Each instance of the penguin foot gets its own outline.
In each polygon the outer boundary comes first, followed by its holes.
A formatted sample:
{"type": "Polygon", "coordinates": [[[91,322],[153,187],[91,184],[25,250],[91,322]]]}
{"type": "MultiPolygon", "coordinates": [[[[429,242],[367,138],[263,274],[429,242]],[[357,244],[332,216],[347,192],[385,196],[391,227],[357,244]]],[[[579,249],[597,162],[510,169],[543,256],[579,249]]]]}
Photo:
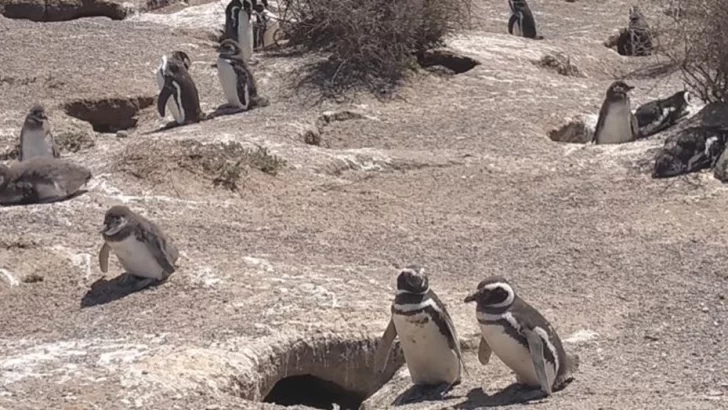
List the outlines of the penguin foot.
{"type": "Polygon", "coordinates": [[[513,403],[525,403],[535,401],[539,401],[547,398],[548,394],[539,387],[535,387],[523,385],[518,385],[516,389],[513,392],[513,403]]]}

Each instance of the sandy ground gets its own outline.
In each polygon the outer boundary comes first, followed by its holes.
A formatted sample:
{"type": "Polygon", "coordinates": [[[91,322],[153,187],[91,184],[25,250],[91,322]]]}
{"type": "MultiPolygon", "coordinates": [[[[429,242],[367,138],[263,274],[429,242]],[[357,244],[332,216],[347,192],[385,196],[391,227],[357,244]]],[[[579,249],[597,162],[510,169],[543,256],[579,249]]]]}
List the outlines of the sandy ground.
{"type": "MultiPolygon", "coordinates": [[[[449,78],[423,72],[413,76],[395,100],[383,102],[361,94],[349,102],[314,104],[310,93],[294,91],[291,85],[307,58],[261,54],[253,66],[262,92],[272,100],[268,107],[155,134],[145,134],[163,124],[151,107],[141,113],[139,126],[126,138],[96,133],[94,147],[66,156],[89,167],[95,173],[87,194],[61,204],[0,208],[0,409],[186,409],[275,408],[258,403],[282,376],[309,373],[352,389],[368,389],[370,356],[358,343],[380,335],[387,323],[397,269],[415,261],[427,267],[432,287],[447,305],[463,341],[478,339],[474,308],[461,302],[483,277],[496,274],[508,277],[519,293],[551,321],[570,350],[582,358],[574,383],[533,409],[715,409],[728,407],[728,304],[726,188],[707,173],[668,181],[650,179],[650,160],[666,136],[614,147],[554,143],[545,135],[571,117],[597,113],[607,86],[617,76],[656,62],[655,58],[627,59],[600,44],[627,20],[628,2],[544,0],[531,5],[545,40],[533,41],[508,36],[506,2],[479,0],[474,27],[447,39],[448,47],[482,62],[475,69],[449,78]],[[127,150],[148,139],[173,143],[186,139],[260,144],[287,161],[275,177],[250,168],[238,193],[172,167],[162,182],[135,177],[114,167],[127,150]],[[102,242],[97,230],[106,209],[120,202],[153,219],[172,237],[182,252],[178,271],[163,286],[125,295],[112,285],[121,268],[114,258],[106,277],[98,270],[97,253],[102,242]],[[361,112],[367,118],[333,123],[323,130],[321,147],[305,144],[300,132],[326,110],[361,112]],[[568,54],[586,77],[564,77],[531,63],[556,50],[568,54]],[[43,282],[25,283],[30,274],[41,275],[43,282]],[[309,342],[318,354],[300,347],[309,342]]],[[[225,100],[214,70],[215,53],[207,25],[165,14],[166,25],[144,15],[122,21],[94,18],[47,24],[5,20],[0,60],[0,147],[15,142],[29,105],[41,100],[61,123],[64,103],[78,99],[154,97],[157,91],[153,74],[161,55],[182,48],[195,60],[191,71],[200,91],[203,110],[210,111],[225,100]]],[[[487,366],[478,365],[475,351],[465,350],[470,373],[445,401],[420,403],[407,408],[472,408],[495,405],[488,398],[513,381],[513,376],[497,359],[487,366]]],[[[657,78],[632,78],[634,105],[683,89],[679,75],[657,78]]],[[[207,19],[222,18],[222,8],[214,3],[181,10],[207,19]]],[[[648,16],[660,17],[659,11],[646,6],[648,16]]]]}

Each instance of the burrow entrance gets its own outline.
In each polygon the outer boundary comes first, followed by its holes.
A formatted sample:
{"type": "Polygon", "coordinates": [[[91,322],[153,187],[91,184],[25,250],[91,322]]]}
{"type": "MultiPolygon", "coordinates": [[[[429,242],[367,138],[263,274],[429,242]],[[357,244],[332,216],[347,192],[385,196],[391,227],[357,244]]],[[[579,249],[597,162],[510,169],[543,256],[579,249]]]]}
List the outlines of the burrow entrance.
{"type": "Polygon", "coordinates": [[[153,97],[138,96],[140,97],[121,98],[87,99],[76,100],[65,104],[63,108],[66,113],[71,116],[90,123],[96,132],[105,133],[111,133],[132,128],[137,125],[139,111],[150,106],[155,102],[153,97]]]}
{"type": "Polygon", "coordinates": [[[574,119],[569,121],[565,124],[557,128],[552,130],[548,133],[548,137],[553,141],[558,142],[577,143],[586,144],[592,141],[594,130],[586,124],[583,119],[574,119]]]}
{"type": "Polygon", "coordinates": [[[377,391],[404,363],[404,358],[399,348],[393,348],[387,364],[381,373],[376,369],[375,360],[379,338],[373,336],[348,338],[337,335],[322,335],[307,339],[294,340],[265,347],[263,354],[258,355],[256,377],[237,377],[234,389],[241,397],[254,401],[272,403],[285,406],[304,405],[320,409],[357,410],[363,401],[377,391]]]}
{"type": "Polygon", "coordinates": [[[417,54],[417,58],[419,65],[425,68],[440,66],[450,70],[456,74],[460,74],[469,71],[481,63],[473,58],[461,55],[453,51],[445,49],[431,49],[417,54]]]}

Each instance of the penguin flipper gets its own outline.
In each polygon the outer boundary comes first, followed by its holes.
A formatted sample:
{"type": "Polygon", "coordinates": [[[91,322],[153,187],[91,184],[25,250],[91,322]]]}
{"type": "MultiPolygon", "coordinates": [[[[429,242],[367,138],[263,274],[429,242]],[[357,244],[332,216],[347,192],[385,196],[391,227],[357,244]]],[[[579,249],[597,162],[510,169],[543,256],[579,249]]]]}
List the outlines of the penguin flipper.
{"type": "Polygon", "coordinates": [[[631,113],[630,114],[630,122],[632,135],[631,136],[631,140],[633,141],[640,138],[640,131],[637,119],[635,115],[631,113]]]}
{"type": "Polygon", "coordinates": [[[109,257],[110,247],[105,241],[99,252],[99,262],[100,268],[103,273],[106,273],[108,270],[108,261],[109,257]]]}
{"type": "Polygon", "coordinates": [[[604,125],[605,119],[607,112],[607,101],[605,100],[600,110],[598,119],[592,139],[593,144],[599,144],[598,136],[604,125]]]}
{"type": "Polygon", "coordinates": [[[514,33],[515,27],[518,21],[520,20],[517,14],[511,14],[511,15],[508,22],[508,30],[509,34],[514,35],[520,35],[520,33],[514,33]]]}
{"type": "Polygon", "coordinates": [[[481,337],[479,345],[478,356],[479,360],[481,364],[486,365],[489,361],[492,354],[492,350],[485,339],[481,337]]]}
{"type": "Polygon", "coordinates": [[[162,240],[159,235],[153,235],[153,238],[148,238],[147,245],[150,251],[159,265],[161,266],[166,274],[174,273],[176,269],[167,251],[165,243],[162,240]]]}
{"type": "Polygon", "coordinates": [[[157,107],[159,112],[160,116],[164,118],[166,114],[165,115],[166,105],[168,100],[172,95],[173,91],[171,87],[166,83],[165,86],[161,89],[159,94],[157,107]]]}
{"type": "Polygon", "coordinates": [[[389,323],[383,335],[378,347],[378,350],[375,356],[375,367],[378,372],[383,372],[386,367],[394,340],[397,335],[396,326],[395,328],[394,322],[390,319],[389,323]]]}
{"type": "Polygon", "coordinates": [[[551,395],[552,391],[552,381],[548,379],[548,376],[546,370],[544,356],[544,348],[542,339],[533,329],[524,329],[524,333],[527,339],[529,350],[536,374],[539,380],[541,388],[547,395],[551,395]]]}

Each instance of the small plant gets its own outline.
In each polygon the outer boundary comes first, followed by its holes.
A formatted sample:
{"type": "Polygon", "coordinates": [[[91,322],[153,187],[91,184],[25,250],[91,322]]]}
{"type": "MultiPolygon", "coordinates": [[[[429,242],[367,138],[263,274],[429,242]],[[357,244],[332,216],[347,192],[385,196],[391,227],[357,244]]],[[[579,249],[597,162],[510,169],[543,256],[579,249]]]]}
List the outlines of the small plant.
{"type": "Polygon", "coordinates": [[[95,144],[94,140],[86,132],[68,132],[60,133],[54,137],[55,142],[59,149],[68,152],[75,153],[83,149],[87,149],[93,147],[95,144]]]}

